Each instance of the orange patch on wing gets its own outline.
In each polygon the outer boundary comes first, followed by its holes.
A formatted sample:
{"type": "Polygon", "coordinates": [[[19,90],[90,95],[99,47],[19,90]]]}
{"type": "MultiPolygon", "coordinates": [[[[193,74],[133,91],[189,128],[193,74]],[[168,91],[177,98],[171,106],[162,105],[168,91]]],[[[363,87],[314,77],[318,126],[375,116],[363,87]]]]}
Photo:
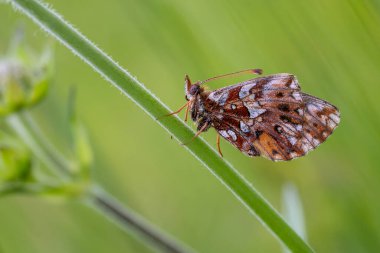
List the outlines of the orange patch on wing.
{"type": "Polygon", "coordinates": [[[254,144],[255,148],[259,151],[261,155],[269,159],[274,160],[289,160],[290,158],[286,151],[284,151],[280,145],[278,143],[272,136],[267,133],[264,132],[255,140],[253,144],[254,144]]]}

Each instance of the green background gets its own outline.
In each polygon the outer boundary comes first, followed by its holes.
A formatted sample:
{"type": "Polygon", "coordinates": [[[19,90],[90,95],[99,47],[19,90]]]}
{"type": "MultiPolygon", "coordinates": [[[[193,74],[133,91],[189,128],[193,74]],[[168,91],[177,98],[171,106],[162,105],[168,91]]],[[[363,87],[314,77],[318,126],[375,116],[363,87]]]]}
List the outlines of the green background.
{"type": "MultiPolygon", "coordinates": [[[[186,73],[195,80],[248,68],[263,68],[265,73],[286,72],[296,74],[304,91],[327,100],[340,108],[342,118],[340,126],[329,140],[306,157],[290,162],[273,163],[262,158],[252,159],[241,154],[225,141],[221,144],[225,157],[234,164],[243,175],[248,178],[279,211],[282,207],[282,188],[289,181],[297,187],[303,206],[308,240],[317,252],[376,252],[380,250],[380,203],[379,120],[380,108],[377,104],[380,90],[380,3],[375,1],[294,1],[276,0],[254,1],[206,1],[142,0],[71,1],[49,1],[55,9],[141,81],[173,110],[184,104],[183,77],[186,73]]],[[[128,205],[151,221],[201,252],[282,252],[281,245],[203,166],[132,102],[123,96],[65,48],[57,43],[55,64],[56,74],[48,98],[32,111],[54,143],[67,152],[69,134],[65,118],[67,113],[67,98],[70,87],[75,86],[78,94],[77,103],[78,113],[88,128],[95,151],[94,179],[128,205]]],[[[101,216],[77,202],[55,202],[24,196],[11,196],[0,199],[0,252],[152,252],[133,236],[127,235],[101,216]]],[[[0,9],[0,48],[3,53],[14,30],[20,23],[26,26],[28,42],[40,49],[50,39],[45,33],[19,13],[15,13],[9,5],[1,4],[0,9]]],[[[229,85],[237,81],[231,79],[208,84],[213,88],[229,85]]],[[[211,144],[215,142],[215,131],[211,130],[203,135],[211,144]]]]}

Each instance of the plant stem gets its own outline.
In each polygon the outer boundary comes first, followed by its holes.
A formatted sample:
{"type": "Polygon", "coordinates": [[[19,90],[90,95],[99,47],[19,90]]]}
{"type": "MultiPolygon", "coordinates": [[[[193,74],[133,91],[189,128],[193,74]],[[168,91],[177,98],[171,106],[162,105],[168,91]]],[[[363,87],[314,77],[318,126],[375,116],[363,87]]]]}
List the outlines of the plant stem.
{"type": "MultiPolygon", "coordinates": [[[[173,238],[157,228],[142,217],[130,209],[124,206],[108,193],[95,183],[85,195],[86,204],[114,222],[125,231],[129,232],[133,231],[137,238],[145,240],[151,246],[164,252],[175,253],[194,252],[191,248],[173,238]]],[[[7,122],[12,128],[25,142],[33,153],[38,158],[50,169],[54,171],[59,171],[62,177],[62,172],[66,178],[71,172],[67,161],[58,163],[57,157],[64,158],[48,140],[45,136],[39,136],[42,132],[34,122],[30,118],[26,120],[18,115],[12,115],[7,118],[7,122]],[[39,133],[37,137],[43,137],[43,142],[36,140],[36,132],[39,133]],[[53,159],[52,154],[58,155],[53,159]],[[47,149],[55,149],[48,152],[47,149]]],[[[16,185],[11,185],[1,190],[0,194],[22,189],[16,185]]]]}
{"type": "Polygon", "coordinates": [[[114,198],[106,192],[99,187],[94,187],[90,195],[90,199],[89,205],[94,207],[94,209],[104,214],[108,214],[106,216],[128,232],[132,228],[136,233],[141,235],[150,241],[151,244],[156,245],[161,248],[162,252],[195,252],[187,246],[180,244],[177,240],[177,242],[163,233],[157,228],[150,224],[139,215],[131,210],[127,210],[114,198]]]}
{"type": "MultiPolygon", "coordinates": [[[[194,132],[177,117],[167,117],[161,121],[155,120],[161,116],[170,113],[167,106],[151,93],[147,88],[96,46],[88,39],[66,21],[57,13],[51,9],[45,4],[37,0],[11,0],[14,6],[29,17],[35,22],[88,64],[97,72],[124,94],[130,98],[158,123],[180,142],[184,143],[194,136],[194,132]]],[[[301,238],[297,234],[283,219],[280,215],[258,191],[244,178],[225,160],[220,157],[202,138],[196,138],[193,142],[185,146],[193,155],[235,195],[249,210],[253,214],[267,226],[271,232],[279,238],[288,248],[294,252],[313,252],[312,248],[301,238]]]]}
{"type": "Polygon", "coordinates": [[[59,176],[62,176],[63,172],[60,167],[55,170],[51,168],[56,168],[56,164],[54,162],[49,156],[44,149],[40,146],[38,141],[30,134],[30,130],[26,128],[22,120],[16,115],[11,115],[6,118],[7,123],[11,126],[11,127],[18,135],[23,142],[32,150],[36,157],[38,157],[45,166],[50,169],[51,172],[55,174],[59,173],[59,176]]]}
{"type": "Polygon", "coordinates": [[[60,169],[61,173],[65,174],[69,176],[71,174],[71,170],[70,169],[71,165],[67,158],[59,151],[57,149],[47,138],[28,111],[21,111],[20,113],[25,126],[27,126],[32,134],[32,136],[35,136],[35,141],[38,142],[39,146],[42,147],[47,154],[57,166],[60,169]]]}

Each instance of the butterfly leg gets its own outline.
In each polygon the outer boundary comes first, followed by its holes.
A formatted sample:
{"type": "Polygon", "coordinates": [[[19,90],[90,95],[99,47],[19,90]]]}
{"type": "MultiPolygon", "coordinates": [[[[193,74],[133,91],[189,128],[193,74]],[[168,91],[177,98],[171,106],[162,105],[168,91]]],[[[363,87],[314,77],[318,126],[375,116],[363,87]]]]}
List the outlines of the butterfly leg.
{"type": "Polygon", "coordinates": [[[208,126],[209,128],[209,124],[207,121],[198,131],[192,138],[191,140],[185,143],[180,144],[183,145],[188,145],[190,143],[197,137],[206,129],[207,129],[208,126]]]}
{"type": "Polygon", "coordinates": [[[155,119],[160,119],[160,118],[169,116],[177,114],[180,112],[187,106],[186,112],[186,116],[185,121],[187,121],[187,115],[189,110],[189,106],[191,102],[192,101],[188,101],[176,111],[173,112],[159,117],[155,119]]]}
{"type": "Polygon", "coordinates": [[[185,117],[184,121],[187,122],[189,111],[190,107],[190,103],[188,103],[188,105],[186,109],[185,117]]]}
{"type": "Polygon", "coordinates": [[[218,132],[217,134],[217,141],[216,139],[217,147],[218,151],[221,157],[223,157],[223,155],[221,151],[220,144],[220,136],[218,132]]]}
{"type": "Polygon", "coordinates": [[[207,82],[215,80],[222,78],[234,76],[237,76],[245,74],[258,74],[258,75],[262,74],[262,69],[246,69],[248,70],[244,70],[227,74],[222,75],[210,78],[203,81],[198,81],[197,84],[200,85],[201,85],[207,82]]]}

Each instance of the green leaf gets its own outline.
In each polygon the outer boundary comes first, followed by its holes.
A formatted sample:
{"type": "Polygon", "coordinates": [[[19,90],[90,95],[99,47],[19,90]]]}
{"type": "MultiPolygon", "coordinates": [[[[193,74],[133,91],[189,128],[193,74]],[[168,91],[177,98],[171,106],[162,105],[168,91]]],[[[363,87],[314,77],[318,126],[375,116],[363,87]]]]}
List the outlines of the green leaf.
{"type": "Polygon", "coordinates": [[[90,176],[90,170],[93,160],[93,155],[92,150],[87,131],[86,130],[82,123],[78,118],[76,112],[75,104],[76,94],[75,89],[71,89],[69,96],[68,109],[68,116],[72,135],[73,147],[75,154],[75,160],[77,164],[76,172],[81,178],[85,180],[89,180],[90,176]]]}
{"type": "Polygon", "coordinates": [[[49,85],[51,80],[50,81],[50,76],[46,75],[35,81],[34,80],[33,87],[33,88],[30,94],[29,95],[28,101],[27,101],[29,105],[33,105],[40,101],[46,94],[48,90],[49,85]]]}

